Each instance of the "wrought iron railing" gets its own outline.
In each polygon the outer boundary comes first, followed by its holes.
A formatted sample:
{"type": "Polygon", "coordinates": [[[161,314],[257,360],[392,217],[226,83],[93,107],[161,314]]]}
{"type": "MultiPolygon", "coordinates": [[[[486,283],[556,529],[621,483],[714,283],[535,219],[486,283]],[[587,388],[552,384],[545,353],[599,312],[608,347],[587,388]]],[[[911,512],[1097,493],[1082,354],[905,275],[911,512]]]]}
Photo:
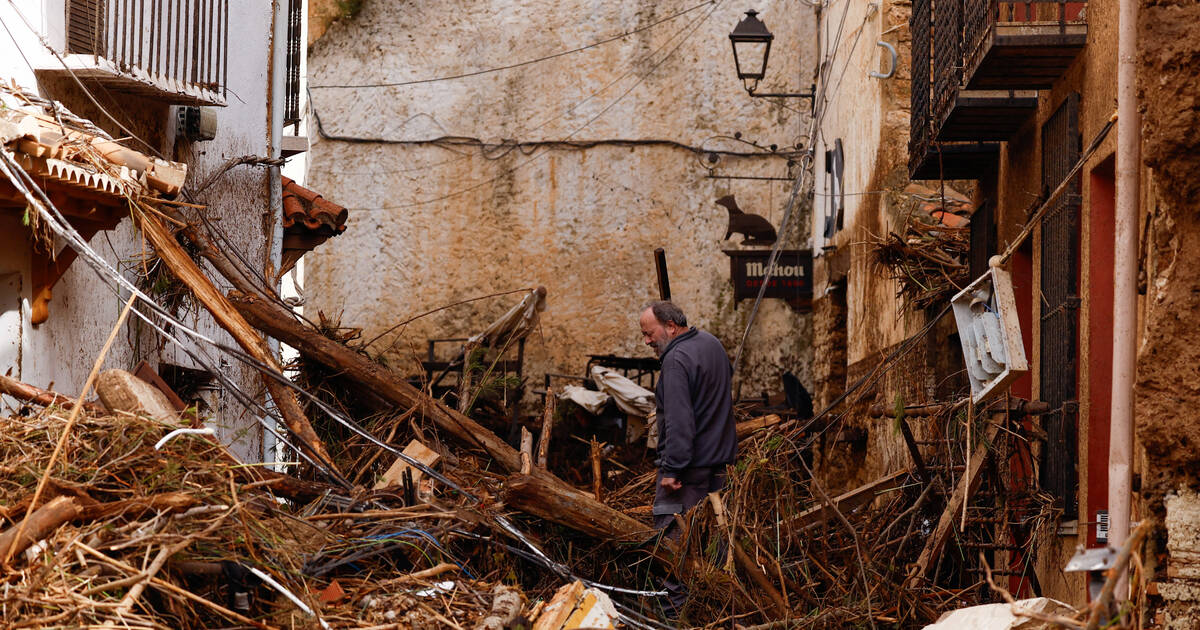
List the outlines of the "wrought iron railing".
{"type": "Polygon", "coordinates": [[[944,121],[955,100],[962,77],[962,14],[963,0],[934,0],[933,9],[933,80],[932,113],[935,127],[944,121]]]}
{"type": "Polygon", "coordinates": [[[1060,32],[1066,32],[1068,25],[1082,23],[1086,2],[1061,0],[1023,0],[1018,2],[995,0],[964,0],[963,42],[961,48],[965,68],[974,68],[985,54],[998,25],[1018,25],[1025,24],[1058,25],[1060,32]]]}
{"type": "Polygon", "coordinates": [[[941,126],[948,118],[962,90],[969,84],[995,39],[998,27],[1009,25],[1057,26],[1059,33],[1067,33],[1070,26],[1083,22],[1084,2],[1061,0],[1023,0],[1019,2],[996,0],[914,0],[910,20],[912,36],[912,79],[910,108],[910,172],[915,172],[937,140],[941,126]]]}
{"type": "Polygon", "coordinates": [[[300,67],[305,45],[302,24],[305,3],[301,0],[289,0],[288,15],[288,31],[285,90],[284,125],[297,125],[300,121],[300,67]]]}
{"type": "Polygon", "coordinates": [[[930,108],[930,97],[932,92],[931,75],[931,37],[932,33],[931,4],[929,0],[914,0],[912,7],[912,13],[910,19],[910,29],[912,36],[911,61],[910,128],[909,150],[910,156],[910,174],[916,171],[928,150],[932,139],[930,108]]]}
{"type": "Polygon", "coordinates": [[[165,83],[165,87],[175,84],[200,88],[224,96],[228,73],[228,31],[230,16],[230,0],[66,0],[67,52],[92,56],[112,63],[118,71],[143,80],[165,83]]]}

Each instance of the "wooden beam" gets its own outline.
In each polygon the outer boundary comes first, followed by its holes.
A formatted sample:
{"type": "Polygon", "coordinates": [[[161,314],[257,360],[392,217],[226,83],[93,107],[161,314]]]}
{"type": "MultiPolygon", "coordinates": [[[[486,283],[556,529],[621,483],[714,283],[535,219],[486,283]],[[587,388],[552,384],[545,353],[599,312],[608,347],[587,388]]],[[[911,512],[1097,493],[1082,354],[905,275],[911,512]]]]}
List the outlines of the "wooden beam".
{"type": "MultiPolygon", "coordinates": [[[[64,246],[62,250],[52,258],[35,245],[31,250],[31,289],[32,295],[30,323],[36,326],[44,323],[49,317],[49,303],[52,298],[52,288],[62,277],[77,257],[77,252],[69,246],[64,246]]],[[[91,223],[76,227],[80,235],[86,242],[99,230],[99,226],[91,223]]]]}
{"type": "Polygon", "coordinates": [[[229,301],[252,324],[266,333],[294,347],[305,356],[341,372],[343,376],[361,384],[385,400],[407,409],[415,409],[442,429],[467,444],[481,448],[507,471],[514,472],[521,469],[520,453],[490,431],[465,415],[448,407],[410,384],[394,372],[336,341],[328,338],[297,320],[292,312],[274,302],[255,295],[235,291],[230,293],[229,301]]]}
{"type": "MultiPolygon", "coordinates": [[[[134,221],[158,253],[159,257],[172,273],[191,290],[198,300],[247,353],[276,373],[283,374],[282,366],[270,350],[262,336],[251,326],[215,286],[177,242],[174,235],[153,216],[146,212],[134,212],[134,221]]],[[[290,433],[300,439],[300,446],[310,456],[336,472],[334,463],[306,417],[293,391],[289,389],[269,375],[261,374],[263,382],[274,401],[290,433]]]]}
{"type": "MultiPolygon", "coordinates": [[[[871,502],[877,495],[900,487],[911,474],[911,471],[903,470],[886,476],[837,496],[832,501],[833,505],[844,514],[850,512],[871,502]]],[[[790,531],[805,528],[833,517],[834,513],[829,504],[823,503],[806,510],[786,521],[781,527],[790,531]]]]}
{"type": "Polygon", "coordinates": [[[778,414],[772,414],[737,423],[735,426],[736,439],[740,441],[758,430],[782,424],[784,424],[784,420],[778,414]]]}
{"type": "MultiPolygon", "coordinates": [[[[70,397],[52,391],[39,388],[0,374],[0,394],[6,394],[16,399],[44,406],[57,405],[69,410],[74,406],[77,397],[70,397]]],[[[107,413],[102,405],[92,402],[84,402],[84,409],[90,413],[101,414],[107,413]]]]}
{"type": "Polygon", "coordinates": [[[565,485],[548,482],[543,478],[530,475],[514,475],[507,478],[502,498],[506,506],[571,528],[594,537],[629,542],[641,542],[651,537],[657,531],[627,515],[596,501],[588,494],[565,485]]]}

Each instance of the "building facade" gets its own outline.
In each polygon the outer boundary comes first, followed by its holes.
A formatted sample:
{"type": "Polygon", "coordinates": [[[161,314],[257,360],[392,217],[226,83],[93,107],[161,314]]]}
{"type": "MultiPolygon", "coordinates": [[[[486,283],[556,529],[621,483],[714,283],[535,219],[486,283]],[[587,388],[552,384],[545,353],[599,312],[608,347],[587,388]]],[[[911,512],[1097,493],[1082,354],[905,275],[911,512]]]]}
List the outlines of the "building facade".
{"type": "MultiPolygon", "coordinates": [[[[854,390],[845,424],[864,435],[856,442],[830,441],[823,446],[828,475],[848,469],[847,487],[914,465],[913,450],[937,459],[928,437],[964,439],[918,418],[910,421],[920,446],[910,448],[885,418],[902,406],[952,404],[969,393],[959,335],[952,317],[941,312],[955,292],[988,271],[992,256],[1011,277],[1029,372],[1006,387],[1008,397],[1047,402],[1048,412],[1019,421],[1029,436],[1022,464],[1010,453],[1002,468],[1011,475],[1007,493],[1024,484],[1039,495],[1046,521],[1033,530],[992,541],[990,562],[1018,593],[1046,595],[1080,605],[1088,600],[1083,576],[1062,571],[1075,549],[1106,544],[1114,326],[1114,269],[1114,235],[1116,198],[1118,2],[937,2],[917,0],[911,3],[829,4],[822,8],[821,32],[827,114],[819,118],[814,185],[815,266],[814,337],[818,398],[826,402],[854,390]],[[913,223],[960,236],[939,251],[955,254],[935,269],[945,273],[931,302],[913,305],[925,245],[910,228],[913,223]],[[884,73],[883,43],[900,52],[896,74],[884,80],[868,73],[884,73]],[[905,260],[888,259],[890,233],[907,245],[905,260]],[[890,367],[875,379],[881,359],[890,367]]],[[[1180,10],[1146,4],[1138,25],[1139,105],[1147,114],[1135,125],[1144,151],[1140,166],[1136,424],[1133,521],[1165,518],[1171,570],[1158,566],[1164,600],[1158,621],[1170,627],[1191,627],[1191,604],[1186,602],[1187,552],[1196,542],[1183,525],[1192,513],[1195,461],[1186,376],[1195,372],[1190,291],[1196,286],[1188,241],[1194,237],[1194,220],[1181,218],[1195,204],[1195,184],[1180,177],[1193,141],[1179,133],[1196,115],[1180,103],[1195,102],[1195,83],[1177,64],[1197,48],[1182,32],[1180,10]]],[[[999,494],[984,495],[979,508],[997,507],[999,494]]],[[[950,422],[962,426],[966,409],[958,407],[950,422]]],[[[976,553],[964,532],[961,551],[976,553]]]]}
{"type": "MultiPolygon", "coordinates": [[[[244,258],[247,266],[276,283],[284,249],[283,208],[279,168],[229,163],[246,155],[261,160],[280,157],[285,144],[284,127],[295,120],[295,72],[288,72],[302,53],[302,2],[149,2],[133,4],[96,0],[31,0],[0,6],[5,37],[0,37],[0,75],[4,82],[58,104],[134,151],[187,166],[186,184],[203,213],[226,239],[222,246],[244,258]]],[[[35,315],[38,249],[18,207],[0,213],[5,244],[0,255],[4,344],[0,370],[34,385],[78,392],[124,302],[83,263],[74,262],[54,284],[46,318],[35,315]]],[[[215,354],[198,341],[190,349],[212,358],[210,366],[198,365],[184,350],[160,338],[144,323],[132,317],[107,357],[106,366],[131,370],[143,360],[212,418],[220,435],[243,458],[258,462],[271,450],[271,440],[254,417],[213,380],[210,368],[221,369],[246,391],[263,401],[262,383],[250,368],[215,354]]],[[[96,231],[89,244],[126,277],[167,304],[179,289],[161,269],[150,268],[155,258],[127,217],[96,231]]],[[[174,303],[179,317],[202,334],[231,346],[235,345],[198,304],[187,300],[174,303]]]]}

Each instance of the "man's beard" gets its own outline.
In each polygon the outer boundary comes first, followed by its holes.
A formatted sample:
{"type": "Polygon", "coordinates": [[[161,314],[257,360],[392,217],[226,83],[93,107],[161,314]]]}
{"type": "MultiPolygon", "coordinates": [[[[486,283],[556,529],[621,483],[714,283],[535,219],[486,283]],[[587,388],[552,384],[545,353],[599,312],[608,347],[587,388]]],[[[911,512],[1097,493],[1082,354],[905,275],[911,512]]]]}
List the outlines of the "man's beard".
{"type": "Polygon", "coordinates": [[[651,344],[651,346],[655,352],[657,357],[661,358],[666,348],[667,344],[665,340],[660,341],[655,339],[651,344]]]}

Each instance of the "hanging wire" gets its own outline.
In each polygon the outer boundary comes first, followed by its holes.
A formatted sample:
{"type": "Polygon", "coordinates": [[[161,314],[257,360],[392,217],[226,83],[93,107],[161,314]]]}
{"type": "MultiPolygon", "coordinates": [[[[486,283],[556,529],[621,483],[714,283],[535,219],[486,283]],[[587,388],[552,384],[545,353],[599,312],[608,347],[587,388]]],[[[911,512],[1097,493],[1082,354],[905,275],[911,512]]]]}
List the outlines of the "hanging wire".
{"type": "Polygon", "coordinates": [[[703,3],[698,4],[638,28],[576,48],[555,53],[545,56],[508,65],[458,74],[422,79],[397,82],[389,82],[358,84],[344,84],[314,85],[311,89],[342,89],[396,87],[452,80],[477,76],[526,66],[554,59],[598,47],[650,29],[662,24],[676,19],[708,5],[713,4],[720,0],[709,0],[703,3]]]}

